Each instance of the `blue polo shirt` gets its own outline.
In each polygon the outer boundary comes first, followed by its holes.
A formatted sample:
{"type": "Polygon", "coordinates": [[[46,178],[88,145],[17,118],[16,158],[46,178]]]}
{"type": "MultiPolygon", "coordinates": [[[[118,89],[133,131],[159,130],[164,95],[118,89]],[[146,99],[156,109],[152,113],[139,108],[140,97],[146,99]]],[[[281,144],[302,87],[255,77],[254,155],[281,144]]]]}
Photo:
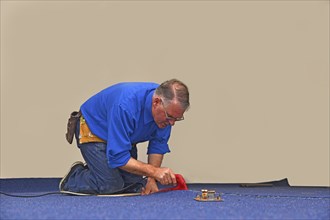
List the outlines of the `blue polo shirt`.
{"type": "Polygon", "coordinates": [[[130,151],[133,143],[137,143],[149,141],[147,154],[164,154],[170,152],[168,142],[171,131],[171,125],[162,129],[158,127],[153,118],[151,109],[152,107],[152,97],[155,90],[159,85],[155,83],[127,82],[113,85],[103,90],[90,98],[82,105],[80,109],[92,133],[107,142],[107,149],[106,153],[110,167],[114,168],[125,165],[130,158],[130,151]]]}

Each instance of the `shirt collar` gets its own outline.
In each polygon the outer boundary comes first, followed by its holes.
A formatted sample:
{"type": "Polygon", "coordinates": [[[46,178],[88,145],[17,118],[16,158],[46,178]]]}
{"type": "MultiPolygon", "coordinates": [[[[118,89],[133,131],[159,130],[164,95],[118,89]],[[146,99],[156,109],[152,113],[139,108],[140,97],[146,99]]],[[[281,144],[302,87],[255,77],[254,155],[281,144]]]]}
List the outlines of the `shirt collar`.
{"type": "Polygon", "coordinates": [[[154,92],[154,90],[152,90],[147,96],[145,103],[144,114],[144,123],[146,124],[154,120],[153,116],[152,115],[152,99],[154,92]]]}

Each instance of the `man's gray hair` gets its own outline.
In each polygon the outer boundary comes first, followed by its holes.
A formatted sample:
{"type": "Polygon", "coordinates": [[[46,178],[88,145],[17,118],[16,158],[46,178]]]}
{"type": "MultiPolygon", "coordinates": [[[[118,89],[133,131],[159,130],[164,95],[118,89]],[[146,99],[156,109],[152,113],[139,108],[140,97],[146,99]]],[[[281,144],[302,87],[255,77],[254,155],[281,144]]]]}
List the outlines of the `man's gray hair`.
{"type": "Polygon", "coordinates": [[[184,83],[179,80],[175,79],[174,79],[169,80],[164,82],[156,89],[155,94],[161,97],[164,102],[164,105],[168,105],[171,101],[177,100],[181,105],[184,110],[188,109],[190,105],[189,98],[189,92],[188,88],[184,83]]]}

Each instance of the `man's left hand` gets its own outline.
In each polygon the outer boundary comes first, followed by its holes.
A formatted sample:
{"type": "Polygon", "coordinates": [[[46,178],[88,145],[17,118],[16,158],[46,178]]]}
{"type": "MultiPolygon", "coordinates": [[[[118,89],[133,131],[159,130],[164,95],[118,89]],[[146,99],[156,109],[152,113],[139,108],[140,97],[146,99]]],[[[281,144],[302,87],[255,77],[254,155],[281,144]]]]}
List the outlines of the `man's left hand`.
{"type": "Polygon", "coordinates": [[[157,192],[159,191],[156,180],[153,178],[152,177],[148,177],[147,183],[145,188],[142,189],[141,195],[146,195],[157,192]]]}

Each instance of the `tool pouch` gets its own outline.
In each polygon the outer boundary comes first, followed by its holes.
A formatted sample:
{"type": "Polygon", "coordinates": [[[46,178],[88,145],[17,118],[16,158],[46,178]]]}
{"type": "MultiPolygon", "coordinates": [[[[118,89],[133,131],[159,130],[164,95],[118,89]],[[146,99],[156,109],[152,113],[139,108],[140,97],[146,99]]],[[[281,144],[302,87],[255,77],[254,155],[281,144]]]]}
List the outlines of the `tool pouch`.
{"type": "Polygon", "coordinates": [[[70,114],[70,118],[68,120],[67,127],[66,140],[71,144],[72,144],[74,136],[76,129],[77,123],[79,120],[81,115],[82,115],[80,111],[75,111],[70,114]]]}
{"type": "Polygon", "coordinates": [[[80,124],[79,143],[81,144],[93,142],[100,142],[105,143],[105,141],[101,139],[92,133],[89,128],[84,118],[84,116],[81,116],[80,119],[80,124]]]}

